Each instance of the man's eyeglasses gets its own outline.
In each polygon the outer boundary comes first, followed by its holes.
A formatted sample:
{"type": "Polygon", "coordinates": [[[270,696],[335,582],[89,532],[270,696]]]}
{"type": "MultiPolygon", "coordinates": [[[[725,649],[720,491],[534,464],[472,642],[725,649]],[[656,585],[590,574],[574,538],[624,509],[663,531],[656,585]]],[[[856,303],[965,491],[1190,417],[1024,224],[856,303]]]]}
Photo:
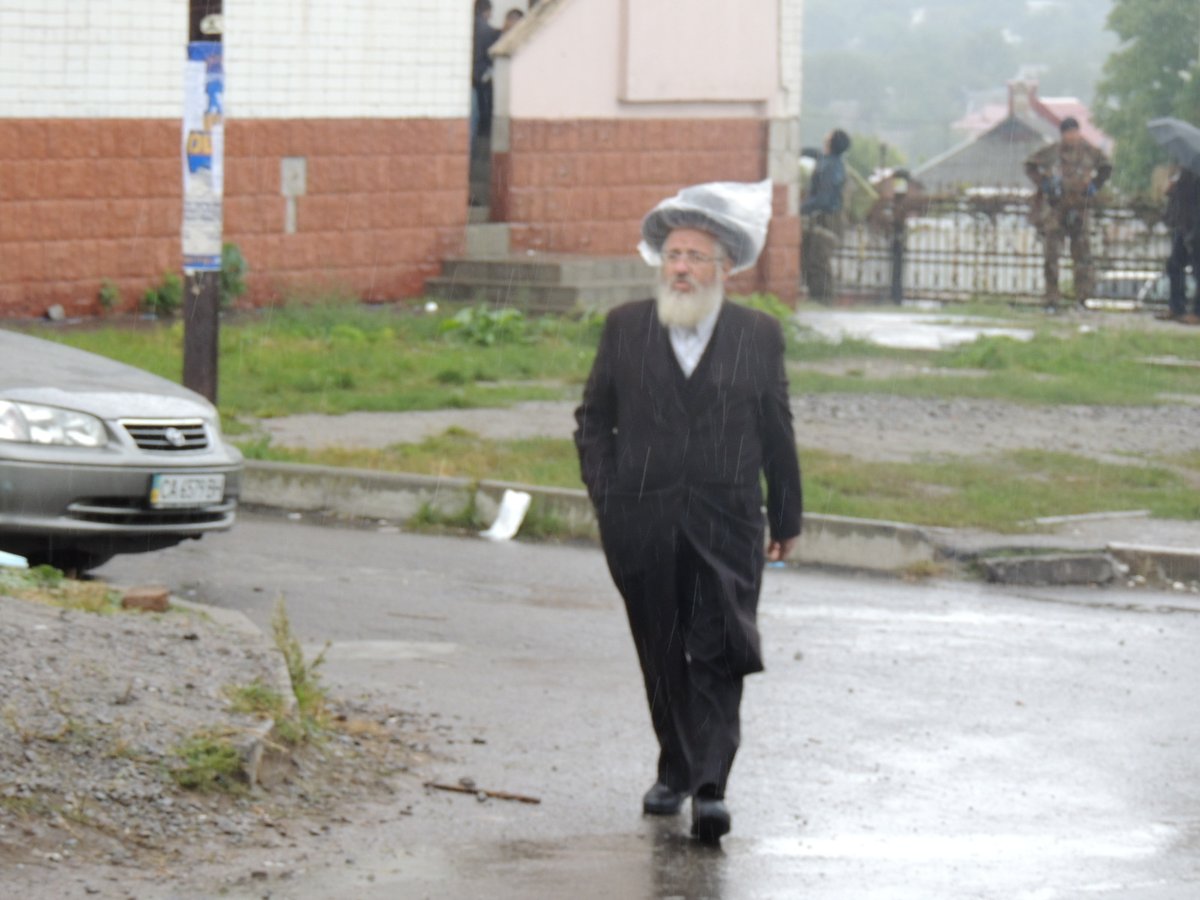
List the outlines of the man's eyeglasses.
{"type": "Polygon", "coordinates": [[[663,256],[666,261],[670,263],[676,263],[684,261],[693,266],[711,264],[722,257],[705,254],[692,250],[686,251],[675,249],[666,252],[663,256]]]}

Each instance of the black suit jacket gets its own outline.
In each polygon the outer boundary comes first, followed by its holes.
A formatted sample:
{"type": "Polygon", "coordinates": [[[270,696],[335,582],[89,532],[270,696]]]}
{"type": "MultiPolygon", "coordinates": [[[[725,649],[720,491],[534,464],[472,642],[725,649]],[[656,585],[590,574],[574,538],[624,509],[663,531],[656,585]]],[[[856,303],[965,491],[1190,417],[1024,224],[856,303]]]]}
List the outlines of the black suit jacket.
{"type": "Polygon", "coordinates": [[[734,641],[747,657],[745,671],[761,668],[754,622],[763,562],[764,526],[760,474],[766,475],[768,524],[772,538],[783,541],[801,533],[802,496],[784,363],[784,342],[779,322],[766,314],[725,301],[710,341],[693,375],[686,379],[671,348],[668,332],[658,321],[653,299],[622,305],[610,312],[577,415],[576,440],[583,479],[595,507],[608,564],[617,582],[667,560],[681,534],[719,575],[734,641]]]}

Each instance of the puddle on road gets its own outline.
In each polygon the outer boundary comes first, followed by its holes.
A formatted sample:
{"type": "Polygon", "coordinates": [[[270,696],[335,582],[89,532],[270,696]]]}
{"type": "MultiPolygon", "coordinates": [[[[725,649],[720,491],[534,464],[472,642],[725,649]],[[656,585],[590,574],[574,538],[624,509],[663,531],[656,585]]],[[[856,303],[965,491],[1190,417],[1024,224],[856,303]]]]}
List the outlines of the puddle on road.
{"type": "Polygon", "coordinates": [[[988,833],[974,834],[849,833],[802,839],[766,839],[755,843],[756,852],[775,857],[851,860],[926,861],[932,863],[1016,860],[1043,863],[1054,858],[1066,861],[1090,858],[1125,860],[1148,858],[1163,852],[1177,839],[1177,829],[1162,823],[1128,831],[1066,837],[1059,833],[1004,834],[988,833]]]}

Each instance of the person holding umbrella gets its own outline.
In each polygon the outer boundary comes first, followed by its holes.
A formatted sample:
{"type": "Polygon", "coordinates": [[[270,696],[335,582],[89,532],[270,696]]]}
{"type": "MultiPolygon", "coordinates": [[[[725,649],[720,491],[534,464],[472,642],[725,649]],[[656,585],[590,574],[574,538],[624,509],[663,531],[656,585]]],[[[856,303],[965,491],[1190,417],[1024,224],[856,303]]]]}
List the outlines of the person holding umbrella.
{"type": "Polygon", "coordinates": [[[1162,318],[1200,325],[1200,288],[1193,300],[1193,313],[1187,315],[1186,270],[1189,264],[1195,274],[1200,278],[1200,176],[1187,169],[1180,169],[1172,180],[1167,193],[1167,206],[1163,222],[1172,229],[1172,248],[1166,264],[1169,286],[1169,310],[1162,318]]]}
{"type": "Polygon", "coordinates": [[[1172,230],[1172,247],[1166,265],[1170,289],[1169,310],[1162,318],[1200,325],[1200,287],[1193,301],[1193,313],[1187,315],[1186,270],[1189,263],[1196,278],[1200,280],[1200,129],[1177,118],[1154,119],[1147,125],[1151,135],[1180,166],[1168,189],[1164,221],[1172,230]]]}

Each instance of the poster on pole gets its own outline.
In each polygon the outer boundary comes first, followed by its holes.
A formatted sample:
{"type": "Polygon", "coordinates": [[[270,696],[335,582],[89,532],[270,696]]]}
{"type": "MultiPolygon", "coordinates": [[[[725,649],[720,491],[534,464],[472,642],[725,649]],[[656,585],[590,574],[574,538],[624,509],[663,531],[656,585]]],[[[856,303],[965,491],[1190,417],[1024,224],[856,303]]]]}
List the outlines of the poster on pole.
{"type": "Polygon", "coordinates": [[[221,42],[193,42],[189,44],[184,80],[183,137],[183,179],[184,187],[182,236],[183,264],[186,272],[219,271],[221,267],[224,127],[223,110],[224,76],[221,42]]]}

